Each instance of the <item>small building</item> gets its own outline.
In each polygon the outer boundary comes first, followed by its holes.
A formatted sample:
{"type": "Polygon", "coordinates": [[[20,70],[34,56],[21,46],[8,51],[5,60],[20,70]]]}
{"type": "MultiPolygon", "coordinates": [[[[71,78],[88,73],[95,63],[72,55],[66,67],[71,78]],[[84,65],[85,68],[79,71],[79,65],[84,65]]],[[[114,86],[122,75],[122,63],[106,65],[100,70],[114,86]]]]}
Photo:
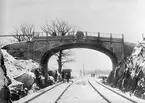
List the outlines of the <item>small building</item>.
{"type": "Polygon", "coordinates": [[[64,69],[63,68],[62,73],[64,73],[64,76],[67,72],[69,75],[71,79],[71,74],[72,70],[70,69],[64,69]]]}

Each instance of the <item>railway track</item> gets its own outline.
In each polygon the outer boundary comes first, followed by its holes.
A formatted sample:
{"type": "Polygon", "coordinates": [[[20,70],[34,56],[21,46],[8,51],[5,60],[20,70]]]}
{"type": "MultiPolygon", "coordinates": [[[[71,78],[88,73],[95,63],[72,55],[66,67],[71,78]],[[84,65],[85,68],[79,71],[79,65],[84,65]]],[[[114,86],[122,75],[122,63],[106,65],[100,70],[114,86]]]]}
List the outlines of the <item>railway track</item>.
{"type": "Polygon", "coordinates": [[[89,80],[80,79],[80,81],[76,81],[73,85],[73,86],[69,85],[62,93],[54,103],[85,103],[83,102],[88,103],[92,103],[96,102],[101,103],[107,103],[106,101],[102,100],[102,98],[94,92],[92,87],[89,85],[87,81],[89,80]],[[77,89],[74,88],[78,88],[82,89],[83,93],[82,91],[83,94],[82,94],[78,92],[82,92],[77,89]],[[91,95],[93,94],[89,94],[90,92],[89,93],[87,91],[92,91],[93,91],[93,92],[95,94],[91,95]],[[85,88],[88,90],[86,91],[84,91],[83,90],[85,88]],[[87,96],[89,97],[84,96],[86,95],[87,92],[87,96]],[[69,88],[70,86],[72,87],[70,88],[69,88]],[[68,87],[69,89],[68,91],[68,87]],[[95,100],[94,98],[95,96],[95,100]],[[76,86],[77,85],[79,86],[76,86]],[[82,85],[82,88],[81,87],[82,85]]]}
{"type": "Polygon", "coordinates": [[[118,93],[111,89],[98,82],[95,80],[88,80],[88,81],[92,88],[94,88],[95,91],[108,103],[140,103],[138,102],[133,100],[123,95],[118,93]]]}
{"type": "MultiPolygon", "coordinates": [[[[83,79],[79,78],[69,83],[60,83],[48,88],[44,90],[42,90],[42,92],[32,97],[31,97],[23,102],[15,102],[18,103],[50,103],[65,103],[69,102],[66,100],[72,100],[67,98],[73,98],[70,96],[78,97],[76,96],[80,97],[81,95],[77,92],[73,92],[80,86],[76,86],[80,83],[84,83],[79,81],[84,81],[83,79]],[[69,88],[70,86],[72,87],[69,90],[69,88]],[[74,93],[76,94],[72,94],[72,92],[74,93]],[[73,86],[72,86],[71,85],[74,84],[73,86]],[[74,88],[75,86],[75,90],[74,88]],[[70,95],[71,94],[73,95],[70,95]]],[[[88,97],[90,98],[94,98],[88,100],[92,100],[105,103],[139,103],[141,102],[137,102],[114,91],[104,85],[100,83],[94,79],[87,79],[86,82],[87,83],[85,87],[83,87],[82,88],[88,91],[94,91],[89,94],[88,97]],[[96,93],[97,91],[97,95],[96,93]],[[92,97],[93,96],[95,97],[92,97]]],[[[87,93],[88,95],[88,92],[84,91],[81,93],[87,93]]],[[[82,96],[85,100],[84,101],[87,99],[82,96]]],[[[77,101],[81,100],[82,99],[78,99],[77,101]]],[[[91,103],[90,101],[87,103],[91,103]]]]}
{"type": "Polygon", "coordinates": [[[68,85],[66,89],[61,93],[54,103],[58,103],[58,102],[62,96],[73,83],[72,81],[72,83],[68,85]]]}
{"type": "Polygon", "coordinates": [[[41,90],[38,90],[40,91],[32,94],[30,95],[32,96],[29,95],[17,101],[14,101],[14,103],[28,103],[40,96],[49,91],[57,87],[58,85],[59,87],[62,83],[62,82],[55,85],[47,87],[41,90]]]}
{"type": "Polygon", "coordinates": [[[73,83],[82,78],[79,78],[67,86],[64,90],[58,97],[55,101],[54,103],[58,103],[58,102],[61,98],[63,95],[73,83]]]}
{"type": "Polygon", "coordinates": [[[24,98],[21,100],[13,103],[42,103],[40,102],[47,103],[57,103],[61,97],[65,92],[74,82],[78,80],[78,79],[74,80],[69,82],[71,83],[60,83],[51,87],[50,89],[49,86],[47,90],[47,88],[44,90],[40,90],[40,93],[38,93],[31,96],[33,97],[29,96],[28,99],[26,96],[27,99],[24,98]],[[56,92],[57,95],[55,95],[56,92]],[[52,96],[53,94],[53,98],[52,96]]]}
{"type": "Polygon", "coordinates": [[[94,87],[96,86],[92,86],[94,85],[89,81],[88,81],[92,88],[104,99],[107,103],[111,103],[111,101],[104,96],[100,91],[99,93],[99,90],[94,87]]]}

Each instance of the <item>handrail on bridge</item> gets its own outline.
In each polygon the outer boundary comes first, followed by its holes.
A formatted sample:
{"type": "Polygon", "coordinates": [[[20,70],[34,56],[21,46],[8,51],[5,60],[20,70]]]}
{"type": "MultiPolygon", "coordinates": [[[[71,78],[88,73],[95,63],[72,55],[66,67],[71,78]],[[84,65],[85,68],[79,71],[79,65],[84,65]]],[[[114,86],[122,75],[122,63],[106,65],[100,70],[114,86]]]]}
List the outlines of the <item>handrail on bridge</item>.
{"type": "MultiPolygon", "coordinates": [[[[123,34],[117,34],[107,33],[93,32],[82,31],[84,34],[84,36],[89,36],[102,37],[106,37],[119,38],[123,38],[123,34]]],[[[36,37],[45,36],[45,37],[50,36],[52,36],[43,32],[35,32],[36,37]]],[[[77,32],[78,31],[74,32],[69,32],[64,36],[75,36],[75,35],[77,32]]]]}
{"type": "MultiPolygon", "coordinates": [[[[94,37],[95,38],[96,36],[99,41],[101,38],[108,38],[109,39],[110,37],[110,41],[111,43],[113,39],[121,39],[123,43],[124,41],[124,34],[117,34],[107,33],[93,32],[81,31],[79,32],[83,32],[85,40],[86,39],[90,37],[94,37]]],[[[40,37],[52,37],[52,36],[47,34],[43,32],[35,32],[34,35],[28,35],[33,37],[33,39],[37,38],[38,39],[40,37]]],[[[75,31],[71,32],[69,32],[64,36],[63,37],[70,37],[68,36],[76,37],[76,35],[77,31],[73,32],[75,31]]],[[[0,37],[4,37],[17,36],[25,36],[23,35],[0,35],[0,37]]],[[[55,37],[60,37],[62,40],[63,38],[62,37],[63,36],[57,36],[55,37]]]]}
{"type": "Polygon", "coordinates": [[[82,32],[84,36],[82,39],[86,40],[90,40],[88,39],[93,40],[102,40],[108,42],[117,42],[117,40],[120,44],[120,42],[124,42],[124,35],[122,34],[118,34],[106,33],[94,32],[80,31],[74,31],[76,32],[72,31],[74,32],[69,32],[64,36],[59,36],[61,35],[56,36],[52,36],[43,32],[37,32],[37,36],[34,37],[34,40],[37,40],[41,38],[41,36],[43,40],[43,37],[48,37],[48,40],[51,40],[52,37],[52,40],[56,40],[71,39],[77,39],[77,34],[78,32],[82,32]]]}

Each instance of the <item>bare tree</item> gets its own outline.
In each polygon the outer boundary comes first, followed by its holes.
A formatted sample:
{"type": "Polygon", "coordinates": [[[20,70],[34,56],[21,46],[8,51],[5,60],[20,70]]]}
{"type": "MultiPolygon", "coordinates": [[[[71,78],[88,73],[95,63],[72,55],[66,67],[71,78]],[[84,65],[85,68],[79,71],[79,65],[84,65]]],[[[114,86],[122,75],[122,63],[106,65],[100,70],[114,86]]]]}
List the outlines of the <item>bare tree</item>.
{"type": "Polygon", "coordinates": [[[31,41],[34,35],[35,31],[34,25],[30,24],[24,24],[20,25],[20,28],[19,29],[15,29],[15,32],[11,34],[14,34],[14,36],[19,42],[24,41],[31,41]]]}
{"type": "Polygon", "coordinates": [[[75,26],[69,24],[65,21],[64,21],[54,20],[56,21],[51,21],[51,22],[49,25],[47,21],[46,24],[42,27],[42,31],[46,33],[48,36],[48,34],[52,36],[64,36],[70,32],[74,32],[76,30],[75,26]]]}
{"type": "MultiPolygon", "coordinates": [[[[48,34],[52,36],[64,36],[70,32],[74,32],[75,30],[75,26],[71,25],[70,25],[65,21],[53,20],[55,21],[52,21],[49,25],[46,21],[46,24],[42,27],[42,31],[46,33],[48,36],[48,34]]],[[[58,59],[57,60],[58,64],[58,68],[59,72],[61,72],[63,65],[66,63],[74,61],[74,59],[70,59],[69,57],[71,56],[71,51],[67,52],[65,52],[62,50],[59,51],[59,52],[54,55],[56,55],[58,59]]]]}
{"type": "Polygon", "coordinates": [[[66,51],[61,51],[63,50],[60,51],[54,55],[57,56],[58,60],[57,58],[58,65],[58,69],[60,73],[62,69],[62,68],[64,65],[65,64],[70,62],[74,62],[74,58],[71,58],[69,57],[73,55],[71,51],[72,50],[66,51]]]}
{"type": "Polygon", "coordinates": [[[21,36],[19,30],[17,29],[15,29],[14,33],[11,33],[15,35],[14,36],[18,41],[19,42],[24,41],[24,36],[21,36]]]}

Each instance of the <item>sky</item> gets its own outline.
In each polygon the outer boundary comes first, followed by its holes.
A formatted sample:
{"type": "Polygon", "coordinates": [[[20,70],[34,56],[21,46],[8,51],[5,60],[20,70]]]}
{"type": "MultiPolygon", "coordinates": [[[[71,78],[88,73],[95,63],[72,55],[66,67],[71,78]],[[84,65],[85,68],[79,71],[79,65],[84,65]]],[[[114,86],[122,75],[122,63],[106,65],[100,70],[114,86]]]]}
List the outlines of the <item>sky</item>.
{"type": "Polygon", "coordinates": [[[145,0],[1,0],[0,3],[1,12],[0,14],[2,14],[1,19],[1,28],[0,33],[9,33],[13,32],[15,28],[17,28],[22,24],[26,23],[33,24],[35,25],[38,31],[40,31],[41,26],[45,24],[46,21],[51,22],[49,21],[57,19],[66,21],[70,24],[75,25],[81,30],[92,32],[112,33],[115,34],[123,34],[125,35],[125,39],[126,41],[137,42],[141,39],[141,34],[145,32],[145,8],[144,3],[145,5],[145,0]]]}
{"type": "MultiPolygon", "coordinates": [[[[22,24],[34,24],[36,28],[37,32],[42,30],[40,28],[44,25],[46,21],[50,22],[57,19],[66,21],[70,24],[77,26],[79,30],[91,32],[111,33],[114,34],[124,34],[125,40],[125,41],[134,42],[136,43],[142,39],[142,38],[141,34],[145,34],[145,0],[0,0],[0,16],[0,29],[0,34],[7,34],[11,33],[22,24]]],[[[93,58],[95,54],[97,58],[98,54],[99,53],[97,53],[93,54],[93,52],[89,50],[90,51],[85,51],[83,54],[78,52],[79,57],[77,58],[83,58],[86,53],[88,57],[93,58]]],[[[104,55],[100,54],[101,58],[104,55]]]]}
{"type": "MultiPolygon", "coordinates": [[[[72,71],[74,71],[78,72],[84,68],[85,71],[90,71],[94,70],[93,71],[98,69],[104,71],[104,70],[107,71],[105,70],[109,71],[107,70],[111,71],[112,69],[112,63],[109,57],[102,53],[94,50],[88,49],[81,48],[77,49],[71,49],[71,53],[74,55],[68,58],[72,58],[73,59],[74,57],[74,62],[66,63],[63,67],[63,69],[72,69],[72,71]]],[[[58,58],[56,56],[52,56],[49,61],[48,64],[48,68],[51,69],[56,69],[58,68],[56,59],[58,58]]]]}

